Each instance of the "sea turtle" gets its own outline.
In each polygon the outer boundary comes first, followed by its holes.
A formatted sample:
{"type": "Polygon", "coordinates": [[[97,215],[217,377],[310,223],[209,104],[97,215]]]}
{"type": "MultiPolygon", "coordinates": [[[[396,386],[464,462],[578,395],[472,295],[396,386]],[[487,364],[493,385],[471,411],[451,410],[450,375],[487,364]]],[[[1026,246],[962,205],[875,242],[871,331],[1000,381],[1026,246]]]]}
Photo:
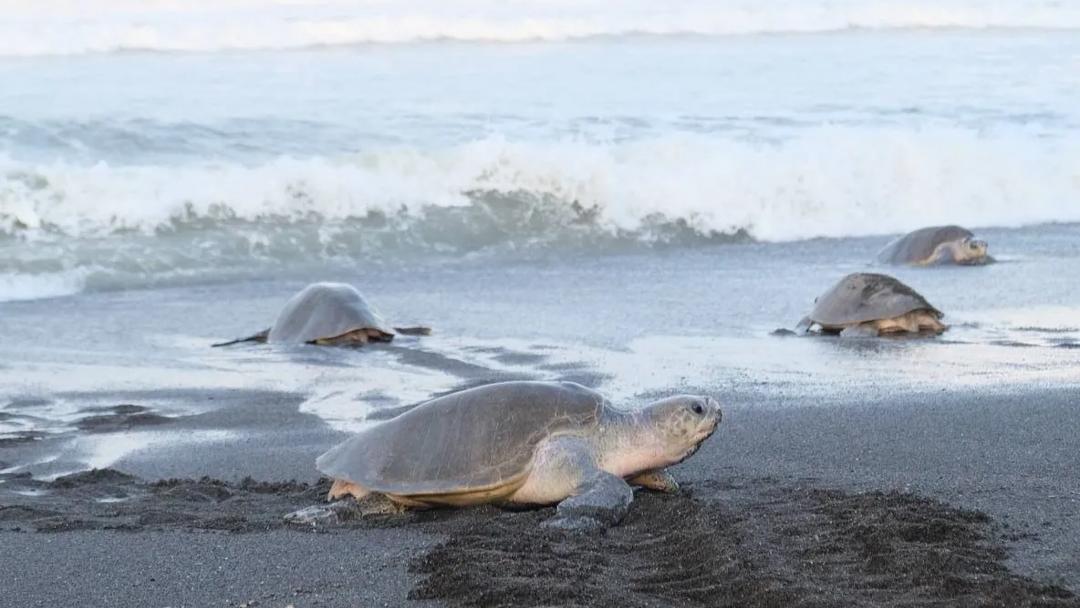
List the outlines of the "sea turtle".
{"type": "Polygon", "coordinates": [[[282,309],[272,327],[251,336],[213,345],[224,346],[248,341],[293,344],[309,343],[322,345],[345,346],[363,345],[369,342],[390,342],[397,333],[411,335],[430,335],[430,329],[426,327],[390,327],[366,300],[354,286],[341,283],[321,282],[309,285],[291,298],[282,309]]]}
{"type": "Polygon", "coordinates": [[[970,265],[979,265],[993,262],[993,258],[988,255],[986,241],[975,239],[973,232],[958,226],[950,225],[924,228],[909,233],[894,240],[879,252],[878,261],[883,263],[925,266],[947,264],[970,265]]]}
{"type": "Polygon", "coordinates": [[[799,322],[799,329],[806,331],[815,325],[820,327],[822,333],[839,333],[843,336],[876,336],[880,334],[905,333],[926,333],[936,335],[942,333],[948,327],[938,320],[944,315],[913,289],[891,276],[871,273],[854,273],[846,276],[828,291],[815,300],[815,305],[809,316],[799,322]]]}
{"type": "MultiPolygon", "coordinates": [[[[713,398],[682,395],[659,400],[638,411],[619,410],[597,392],[572,382],[511,381],[485,385],[432,399],[399,416],[364,430],[317,458],[316,468],[334,480],[327,499],[331,501],[351,495],[360,501],[378,497],[394,502],[398,509],[472,505],[481,503],[542,505],[558,503],[557,515],[547,524],[572,529],[615,525],[625,515],[633,496],[631,484],[673,493],[679,486],[665,468],[689,458],[714,431],[722,418],[719,406],[713,398]]],[[[296,524],[322,520],[333,506],[310,508],[287,517],[296,524]]]]}

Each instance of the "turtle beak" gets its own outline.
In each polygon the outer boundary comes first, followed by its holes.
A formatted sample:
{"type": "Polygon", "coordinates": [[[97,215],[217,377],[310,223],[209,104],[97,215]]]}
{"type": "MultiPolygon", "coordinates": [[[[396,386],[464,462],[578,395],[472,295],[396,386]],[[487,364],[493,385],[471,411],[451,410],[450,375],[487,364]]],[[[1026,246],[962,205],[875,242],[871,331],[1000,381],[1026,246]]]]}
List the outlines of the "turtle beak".
{"type": "Polygon", "coordinates": [[[722,420],[723,415],[719,403],[716,399],[709,397],[706,401],[707,406],[710,411],[714,413],[715,419],[714,428],[719,425],[722,420]]]}
{"type": "Polygon", "coordinates": [[[709,423],[704,433],[699,442],[703,442],[715,432],[722,419],[722,411],[718,401],[710,396],[705,399],[706,416],[709,423]]]}
{"type": "Polygon", "coordinates": [[[705,405],[704,420],[697,430],[693,439],[691,440],[692,444],[689,448],[674,464],[676,464],[684,461],[693,455],[700,449],[701,445],[713,435],[721,421],[722,417],[722,413],[719,403],[716,399],[709,397],[704,399],[705,405]]]}

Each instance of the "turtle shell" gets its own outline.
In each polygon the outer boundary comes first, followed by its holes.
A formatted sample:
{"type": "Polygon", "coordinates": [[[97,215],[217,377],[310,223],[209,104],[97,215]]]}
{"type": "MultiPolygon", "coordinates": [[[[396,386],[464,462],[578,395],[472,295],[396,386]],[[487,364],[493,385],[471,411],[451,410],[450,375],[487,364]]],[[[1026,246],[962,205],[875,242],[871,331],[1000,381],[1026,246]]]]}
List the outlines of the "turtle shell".
{"type": "Polygon", "coordinates": [[[594,432],[608,403],[602,395],[575,383],[514,381],[486,385],[454,393],[430,400],[395,418],[364,430],[319,457],[315,465],[323,473],[333,478],[350,481],[375,492],[399,496],[448,495],[516,485],[527,476],[536,448],[544,439],[561,434],[587,435],[594,432]]]}
{"type": "Polygon", "coordinates": [[[883,263],[902,264],[912,264],[926,261],[931,257],[938,246],[942,243],[970,238],[974,236],[972,232],[959,226],[951,225],[947,226],[930,227],[917,230],[896,239],[887,245],[878,253],[878,261],[883,263]]]}
{"type": "Polygon", "coordinates": [[[358,329],[375,329],[393,335],[393,331],[353,285],[323,282],[309,285],[294,296],[286,303],[269,332],[268,341],[276,343],[306,343],[320,339],[333,338],[358,329]]]}
{"type": "Polygon", "coordinates": [[[812,321],[824,326],[845,326],[869,321],[892,318],[917,310],[927,310],[941,317],[942,313],[935,308],[922,296],[905,284],[888,275],[869,273],[854,273],[846,276],[818,299],[809,317],[812,321]]]}

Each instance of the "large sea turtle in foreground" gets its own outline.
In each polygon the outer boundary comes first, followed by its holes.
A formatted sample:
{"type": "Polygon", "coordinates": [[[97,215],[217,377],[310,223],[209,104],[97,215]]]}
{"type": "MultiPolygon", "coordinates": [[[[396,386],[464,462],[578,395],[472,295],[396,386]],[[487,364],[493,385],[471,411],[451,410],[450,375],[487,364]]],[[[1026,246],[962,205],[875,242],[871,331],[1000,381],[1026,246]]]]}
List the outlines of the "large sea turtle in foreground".
{"type": "Polygon", "coordinates": [[[808,331],[816,326],[823,333],[838,333],[842,336],[876,336],[882,334],[940,334],[948,327],[939,321],[944,315],[916,291],[891,276],[871,273],[854,273],[846,276],[828,291],[815,300],[815,305],[810,314],[799,323],[799,330],[808,331]]]}
{"type": "MultiPolygon", "coordinates": [[[[404,508],[475,505],[480,503],[543,505],[558,503],[557,514],[548,524],[573,529],[614,525],[621,520],[633,498],[631,484],[673,493],[679,487],[665,468],[687,459],[713,433],[722,418],[718,402],[708,397],[682,395],[659,400],[638,411],[616,409],[599,393],[572,382],[511,381],[486,385],[432,399],[397,417],[364,430],[316,459],[317,469],[334,480],[328,499],[333,500],[350,496],[363,501],[379,495],[404,508]]],[[[310,508],[287,516],[294,523],[315,522],[332,510],[333,506],[310,508]]]]}
{"type": "Polygon", "coordinates": [[[971,231],[955,225],[922,228],[900,237],[887,245],[878,255],[878,261],[883,263],[920,266],[949,264],[966,265],[981,265],[995,261],[988,254],[988,245],[986,241],[977,239],[971,231]]]}
{"type": "Polygon", "coordinates": [[[272,327],[251,336],[213,345],[222,346],[251,341],[290,344],[313,344],[339,346],[355,346],[373,342],[390,342],[396,334],[423,335],[431,334],[428,327],[390,327],[354,286],[341,283],[322,282],[309,285],[294,296],[283,307],[272,327]]]}

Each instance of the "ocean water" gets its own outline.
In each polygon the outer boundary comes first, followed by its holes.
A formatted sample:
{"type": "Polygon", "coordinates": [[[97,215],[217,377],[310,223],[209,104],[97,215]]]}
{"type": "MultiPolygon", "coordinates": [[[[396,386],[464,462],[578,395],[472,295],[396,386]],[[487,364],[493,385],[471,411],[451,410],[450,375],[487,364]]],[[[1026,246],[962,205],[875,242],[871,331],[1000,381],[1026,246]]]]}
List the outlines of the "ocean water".
{"type": "MultiPolygon", "coordinates": [[[[0,0],[0,433],[60,436],[65,456],[25,466],[44,475],[113,462],[128,449],[112,435],[71,436],[88,407],[113,405],[123,391],[266,388],[304,394],[302,408],[343,429],[357,428],[372,411],[404,405],[468,382],[501,377],[584,378],[629,404],[672,390],[710,390],[738,403],[852,399],[877,391],[1080,383],[1080,56],[1080,4],[1034,0],[685,2],[673,7],[651,2],[363,2],[58,0],[30,3],[0,0]],[[891,270],[946,312],[953,329],[940,340],[851,342],[777,338],[770,331],[795,324],[818,295],[847,272],[871,269],[875,252],[897,233],[943,222],[976,228],[1002,263],[980,268],[891,270]],[[433,324],[435,336],[357,352],[262,348],[209,350],[208,343],[263,328],[290,294],[315,278],[353,281],[393,320],[433,324]]],[[[154,405],[162,416],[190,415],[206,405],[180,397],[154,405]]]]}
{"type": "Polygon", "coordinates": [[[467,2],[449,5],[427,2],[103,2],[5,2],[0,8],[0,299],[11,300],[107,289],[248,278],[329,265],[344,269],[378,260],[638,249],[751,239],[770,242],[891,234],[938,222],[997,228],[1080,221],[1080,8],[1068,2],[955,0],[948,2],[692,2],[668,9],[651,3],[467,2]]]}

